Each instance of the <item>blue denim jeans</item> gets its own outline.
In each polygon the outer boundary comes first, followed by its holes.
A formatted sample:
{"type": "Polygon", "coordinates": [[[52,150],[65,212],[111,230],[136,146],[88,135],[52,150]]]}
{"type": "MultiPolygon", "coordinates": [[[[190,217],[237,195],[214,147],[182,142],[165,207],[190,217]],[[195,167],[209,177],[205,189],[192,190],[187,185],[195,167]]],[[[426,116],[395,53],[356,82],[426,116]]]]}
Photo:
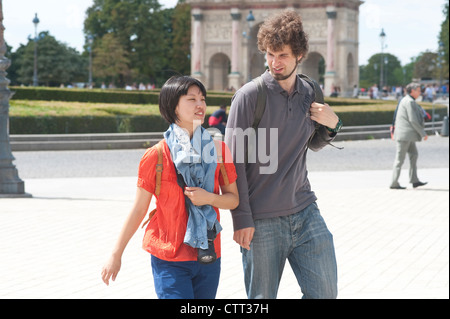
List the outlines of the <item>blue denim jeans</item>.
{"type": "Polygon", "coordinates": [[[159,299],[214,299],[218,288],[221,266],[221,262],[220,258],[210,264],[202,264],[196,261],[174,262],[162,260],[152,255],[151,258],[152,269],[154,280],[155,290],[159,299]]]}
{"type": "Polygon", "coordinates": [[[286,259],[288,259],[303,293],[303,298],[320,298],[333,299],[337,297],[337,268],[332,234],[328,230],[316,203],[314,203],[298,213],[287,216],[265,219],[255,220],[255,233],[249,251],[241,248],[243,260],[245,283],[248,298],[253,299],[261,298],[268,299],[276,298],[286,259]]]}

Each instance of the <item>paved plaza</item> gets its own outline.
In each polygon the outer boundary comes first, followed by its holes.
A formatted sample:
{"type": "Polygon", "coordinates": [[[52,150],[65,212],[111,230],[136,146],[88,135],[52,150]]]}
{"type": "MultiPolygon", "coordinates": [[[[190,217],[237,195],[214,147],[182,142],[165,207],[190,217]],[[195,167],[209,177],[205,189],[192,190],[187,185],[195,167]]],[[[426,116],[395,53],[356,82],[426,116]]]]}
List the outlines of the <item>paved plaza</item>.
{"type": "MultiPolygon", "coordinates": [[[[32,167],[45,171],[43,162],[26,162],[27,156],[44,156],[44,153],[36,154],[16,153],[16,164],[32,198],[0,198],[0,298],[155,298],[149,254],[140,248],[144,230],[139,229],[128,245],[122,260],[122,269],[116,281],[108,287],[101,282],[100,271],[109,255],[134,198],[136,176],[125,171],[121,176],[75,176],[58,176],[44,177],[35,172],[32,178],[32,167]]],[[[419,178],[429,183],[425,187],[414,189],[407,182],[407,164],[401,175],[400,183],[409,188],[405,190],[389,190],[391,170],[381,166],[327,170],[313,165],[309,175],[320,209],[334,237],[338,264],[339,286],[339,298],[449,298],[449,189],[448,138],[432,137],[431,141],[447,155],[437,165],[424,164],[427,156],[419,145],[419,178]]],[[[229,211],[221,211],[222,225],[222,272],[217,298],[246,298],[239,247],[232,239],[232,223],[229,211]]],[[[277,297],[289,299],[301,297],[301,291],[287,262],[277,297]]],[[[359,148],[370,147],[370,142],[335,143],[345,146],[345,153],[355,154],[359,148]]],[[[388,155],[379,153],[374,162],[389,158],[387,166],[391,166],[393,160],[388,155]]],[[[311,158],[317,158],[316,165],[327,163],[312,153],[311,158]]],[[[364,165],[362,157],[351,165],[364,165]]],[[[134,156],[139,157],[145,150],[138,150],[134,156]]],[[[127,165],[117,160],[116,167],[127,165]]],[[[382,141],[373,141],[373,148],[382,141]]],[[[339,152],[331,149],[324,152],[334,153],[339,152]]],[[[392,144],[387,148],[392,151],[392,144]]]]}

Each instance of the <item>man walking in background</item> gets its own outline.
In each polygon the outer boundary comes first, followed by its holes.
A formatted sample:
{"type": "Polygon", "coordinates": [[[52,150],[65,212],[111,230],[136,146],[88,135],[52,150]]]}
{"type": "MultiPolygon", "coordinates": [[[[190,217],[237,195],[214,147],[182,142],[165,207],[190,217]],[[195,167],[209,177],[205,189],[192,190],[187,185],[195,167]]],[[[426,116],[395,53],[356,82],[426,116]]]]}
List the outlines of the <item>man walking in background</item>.
{"type": "Polygon", "coordinates": [[[428,183],[419,181],[417,174],[417,169],[418,151],[416,146],[416,142],[420,142],[422,139],[426,141],[428,137],[424,128],[424,115],[423,110],[416,100],[421,94],[421,88],[419,83],[411,83],[406,86],[407,95],[400,101],[396,114],[395,123],[394,139],[396,142],[397,151],[394,163],[392,179],[390,189],[405,189],[406,187],[401,186],[398,181],[407,152],[410,160],[409,177],[410,182],[414,188],[427,184],[428,183]]]}

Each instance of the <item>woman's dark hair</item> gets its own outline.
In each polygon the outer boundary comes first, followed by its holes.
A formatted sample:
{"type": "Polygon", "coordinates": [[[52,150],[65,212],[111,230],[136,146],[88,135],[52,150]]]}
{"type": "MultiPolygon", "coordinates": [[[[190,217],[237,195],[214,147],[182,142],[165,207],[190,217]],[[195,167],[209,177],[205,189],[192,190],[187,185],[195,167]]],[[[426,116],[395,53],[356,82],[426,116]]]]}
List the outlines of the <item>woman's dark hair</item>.
{"type": "Polygon", "coordinates": [[[180,96],[187,95],[189,88],[193,85],[197,85],[206,99],[206,90],[203,84],[198,80],[194,78],[187,76],[173,76],[167,80],[161,89],[159,97],[159,109],[162,117],[170,124],[176,123],[178,120],[175,110],[179,102],[180,96]]]}

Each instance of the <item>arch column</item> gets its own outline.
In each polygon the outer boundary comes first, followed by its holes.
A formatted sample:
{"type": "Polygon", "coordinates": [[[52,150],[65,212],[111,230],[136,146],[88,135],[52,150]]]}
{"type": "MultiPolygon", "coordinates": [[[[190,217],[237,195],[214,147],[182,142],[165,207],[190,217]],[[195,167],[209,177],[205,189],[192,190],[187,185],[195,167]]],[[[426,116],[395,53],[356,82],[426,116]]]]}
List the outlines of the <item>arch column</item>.
{"type": "Polygon", "coordinates": [[[330,96],[333,90],[335,85],[337,85],[336,81],[335,58],[335,47],[336,43],[335,30],[336,26],[335,26],[337,14],[335,6],[326,6],[327,22],[327,51],[326,70],[324,78],[324,92],[325,96],[330,96]]]}
{"type": "Polygon", "coordinates": [[[241,75],[239,71],[240,69],[240,63],[239,56],[241,40],[241,33],[240,26],[241,14],[238,8],[231,8],[232,28],[232,47],[231,72],[228,76],[228,86],[236,90],[240,88],[241,79],[241,75]]]}
{"type": "Polygon", "coordinates": [[[200,9],[193,9],[192,14],[194,19],[192,28],[193,32],[192,37],[193,41],[192,42],[192,65],[191,63],[192,71],[192,77],[196,78],[202,82],[204,77],[201,71],[201,66],[202,68],[201,62],[202,50],[201,45],[202,47],[202,25],[203,15],[200,9]]]}

